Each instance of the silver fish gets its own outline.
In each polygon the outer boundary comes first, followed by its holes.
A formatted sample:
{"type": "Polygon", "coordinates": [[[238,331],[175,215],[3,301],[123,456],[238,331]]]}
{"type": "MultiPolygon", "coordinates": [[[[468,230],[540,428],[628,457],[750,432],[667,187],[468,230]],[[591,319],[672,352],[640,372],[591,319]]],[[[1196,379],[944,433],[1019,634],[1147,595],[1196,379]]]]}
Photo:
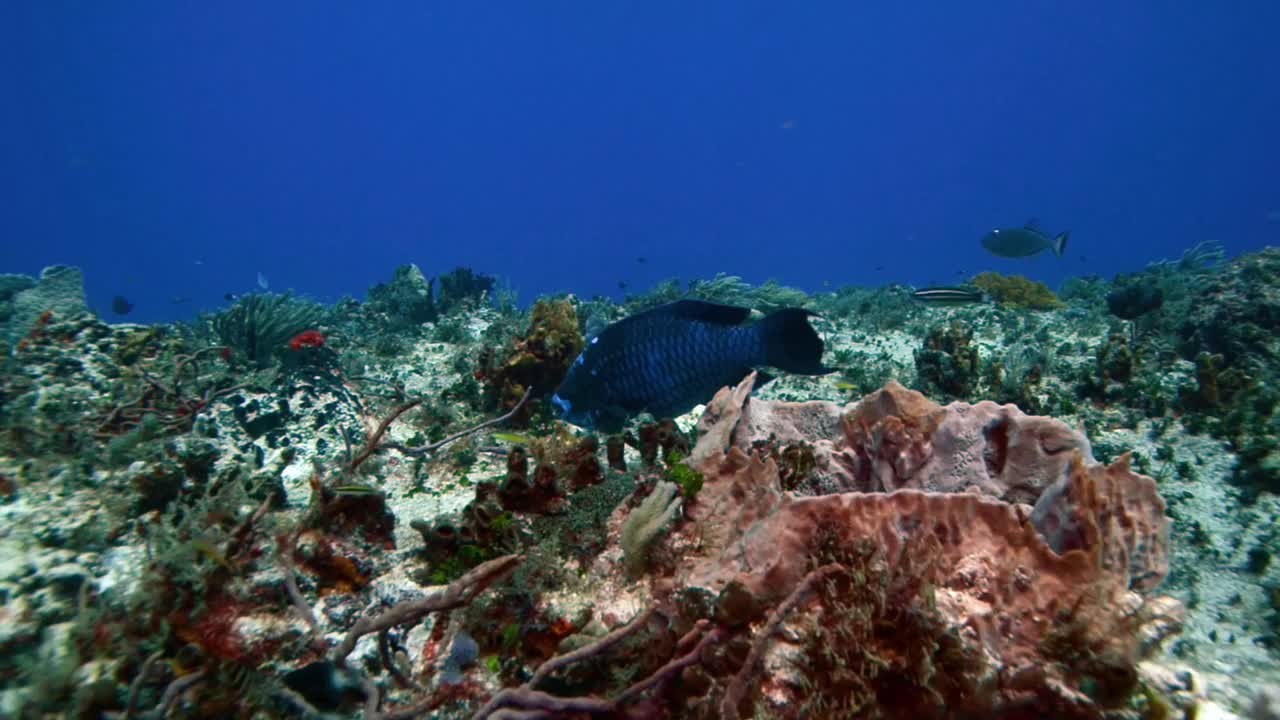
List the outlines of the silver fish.
{"type": "Polygon", "coordinates": [[[1061,257],[1068,241],[1069,231],[1064,231],[1055,236],[1051,236],[1042,230],[1035,219],[1020,228],[1004,228],[992,230],[981,239],[982,247],[994,255],[1009,258],[1020,258],[1033,256],[1050,249],[1056,256],[1061,257]]]}

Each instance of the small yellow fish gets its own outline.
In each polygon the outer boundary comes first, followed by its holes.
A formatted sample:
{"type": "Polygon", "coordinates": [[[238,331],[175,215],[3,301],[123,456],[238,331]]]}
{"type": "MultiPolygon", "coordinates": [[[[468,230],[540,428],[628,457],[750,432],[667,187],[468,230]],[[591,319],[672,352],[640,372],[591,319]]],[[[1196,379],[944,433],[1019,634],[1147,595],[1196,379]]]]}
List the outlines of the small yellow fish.
{"type": "Polygon", "coordinates": [[[838,390],[843,391],[852,391],[857,389],[857,386],[853,383],[845,381],[838,381],[834,383],[834,387],[838,390]]]}
{"type": "Polygon", "coordinates": [[[209,542],[201,538],[197,538],[192,541],[192,548],[199,554],[221,566],[229,572],[235,574],[235,569],[229,562],[222,552],[209,542]]]}
{"type": "Polygon", "coordinates": [[[519,445],[531,445],[532,439],[524,435],[506,432],[498,432],[492,434],[493,439],[519,445]]]}
{"type": "Polygon", "coordinates": [[[380,494],[379,490],[373,487],[365,485],[341,485],[333,488],[333,492],[338,495],[358,496],[380,494]]]}

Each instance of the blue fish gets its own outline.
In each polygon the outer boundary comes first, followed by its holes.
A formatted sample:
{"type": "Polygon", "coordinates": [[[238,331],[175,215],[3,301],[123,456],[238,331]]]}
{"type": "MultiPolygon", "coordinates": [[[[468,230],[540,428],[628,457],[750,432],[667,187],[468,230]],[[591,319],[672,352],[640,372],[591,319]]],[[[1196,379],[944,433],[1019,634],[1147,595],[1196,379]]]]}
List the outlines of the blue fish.
{"type": "Polygon", "coordinates": [[[559,418],[583,427],[616,433],[628,417],[646,411],[658,417],[675,417],[708,400],[722,386],[734,384],[760,365],[798,374],[819,375],[834,371],[822,365],[823,341],[807,321],[813,312],[798,308],[781,309],[754,323],[746,323],[751,309],[685,299],[631,316],[606,327],[585,346],[551,399],[559,418]]]}

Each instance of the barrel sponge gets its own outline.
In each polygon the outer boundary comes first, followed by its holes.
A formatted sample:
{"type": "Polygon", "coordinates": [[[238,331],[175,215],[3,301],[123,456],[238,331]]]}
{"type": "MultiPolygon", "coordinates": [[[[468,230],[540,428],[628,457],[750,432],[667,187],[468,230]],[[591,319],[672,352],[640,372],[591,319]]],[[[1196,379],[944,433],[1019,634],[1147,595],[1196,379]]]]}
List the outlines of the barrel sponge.
{"type": "Polygon", "coordinates": [[[745,399],[739,413],[720,406],[745,396],[727,390],[708,406],[717,418],[736,427],[702,427],[709,444],[698,454],[705,484],[679,535],[695,536],[708,550],[683,558],[674,585],[717,594],[730,584],[751,595],[753,607],[776,607],[797,590],[834,546],[852,548],[871,541],[890,572],[915,574],[915,586],[928,588],[942,624],[963,641],[965,652],[986,658],[984,672],[999,676],[987,700],[995,705],[1051,696],[1083,702],[1081,677],[1104,666],[1096,662],[1082,671],[1080,657],[1107,658],[1106,670],[1132,674],[1140,649],[1136,612],[1169,571],[1169,522],[1153,479],[1132,472],[1126,456],[1107,466],[1093,461],[1083,436],[1055,420],[1024,415],[1010,405],[953,403],[943,408],[892,384],[846,412],[837,437],[814,436],[832,432],[831,408],[745,399]],[[847,462],[846,472],[880,464],[866,490],[802,496],[783,491],[774,460],[747,444],[748,436],[772,425],[780,436],[826,445],[829,462],[847,462]]]}
{"type": "Polygon", "coordinates": [[[37,281],[21,280],[25,276],[4,275],[6,289],[0,291],[0,302],[8,306],[0,315],[7,315],[0,330],[0,338],[13,341],[28,333],[45,313],[58,321],[88,312],[85,299],[82,273],[78,267],[62,265],[45,267],[37,281]],[[5,304],[2,295],[11,292],[11,298],[5,304]]]}

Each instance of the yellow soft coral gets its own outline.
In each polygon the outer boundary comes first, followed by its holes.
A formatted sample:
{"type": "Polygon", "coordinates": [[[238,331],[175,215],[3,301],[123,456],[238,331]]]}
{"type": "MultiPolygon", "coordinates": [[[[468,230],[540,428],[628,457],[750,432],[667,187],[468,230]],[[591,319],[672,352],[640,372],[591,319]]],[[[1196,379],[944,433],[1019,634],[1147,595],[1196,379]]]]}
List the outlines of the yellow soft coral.
{"type": "Polygon", "coordinates": [[[971,280],[971,284],[981,289],[999,304],[1009,307],[1039,310],[1050,310],[1060,308],[1064,305],[1044,283],[1033,281],[1019,275],[1008,276],[989,271],[978,274],[971,280]]]}

